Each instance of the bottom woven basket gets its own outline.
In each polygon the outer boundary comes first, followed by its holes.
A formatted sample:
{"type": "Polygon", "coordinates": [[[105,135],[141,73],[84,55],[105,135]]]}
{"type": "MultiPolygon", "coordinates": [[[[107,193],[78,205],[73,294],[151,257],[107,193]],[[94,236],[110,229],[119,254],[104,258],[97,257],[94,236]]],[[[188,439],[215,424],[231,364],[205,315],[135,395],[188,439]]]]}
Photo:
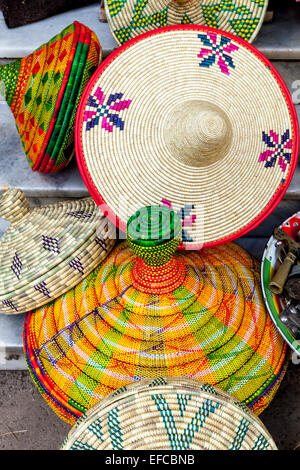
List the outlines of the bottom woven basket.
{"type": "Polygon", "coordinates": [[[258,417],[244,405],[225,392],[210,385],[195,380],[179,377],[162,378],[152,380],[144,380],[122,388],[114,392],[95,405],[84,415],[77,422],[70,432],[62,447],[63,450],[185,450],[189,449],[198,450],[277,450],[276,444],[258,417]]]}

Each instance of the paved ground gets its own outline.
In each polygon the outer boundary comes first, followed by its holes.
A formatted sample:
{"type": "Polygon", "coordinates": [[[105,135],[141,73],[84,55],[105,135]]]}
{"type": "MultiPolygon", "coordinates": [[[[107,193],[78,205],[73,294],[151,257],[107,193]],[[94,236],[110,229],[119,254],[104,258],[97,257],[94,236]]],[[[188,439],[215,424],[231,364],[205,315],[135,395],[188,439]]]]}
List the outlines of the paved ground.
{"type": "Polygon", "coordinates": [[[4,449],[17,450],[47,450],[58,449],[68,432],[69,426],[59,419],[47,404],[41,396],[27,371],[0,371],[0,450],[4,449]]]}
{"type": "MultiPolygon", "coordinates": [[[[23,449],[36,450],[40,449],[47,450],[58,449],[68,432],[69,426],[59,419],[49,407],[39,393],[32,381],[27,371],[1,371],[0,376],[0,450],[7,449],[12,450],[23,449]]],[[[300,397],[299,393],[300,371],[300,366],[291,365],[283,382],[277,394],[269,408],[260,416],[273,436],[279,448],[285,450],[292,450],[300,440],[300,397]]]]}

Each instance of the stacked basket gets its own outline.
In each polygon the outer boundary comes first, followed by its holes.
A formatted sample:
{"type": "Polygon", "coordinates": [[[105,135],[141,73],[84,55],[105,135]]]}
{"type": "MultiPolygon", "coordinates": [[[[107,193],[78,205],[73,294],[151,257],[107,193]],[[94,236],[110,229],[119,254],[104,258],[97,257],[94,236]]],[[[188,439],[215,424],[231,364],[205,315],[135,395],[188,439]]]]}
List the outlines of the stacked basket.
{"type": "Polygon", "coordinates": [[[128,222],[129,247],[125,241],[117,247],[106,260],[83,281],[63,296],[26,316],[24,333],[25,351],[29,369],[44,398],[60,417],[71,424],[99,400],[115,390],[144,378],[154,379],[163,376],[188,376],[222,388],[246,404],[257,414],[261,413],[271,401],[286,371],[286,346],[266,312],[260,288],[259,265],[246,251],[234,244],[197,251],[173,254],[180,242],[181,226],[179,217],[167,208],[151,207],[139,210],[128,222]]]}
{"type": "Polygon", "coordinates": [[[0,79],[5,85],[5,96],[15,118],[24,150],[32,170],[51,174],[64,168],[74,155],[74,136],[79,169],[92,197],[31,209],[22,190],[8,190],[0,200],[0,215],[12,224],[0,242],[0,314],[25,313],[24,348],[30,374],[45,400],[62,419],[74,426],[62,448],[67,449],[175,449],[276,449],[276,445],[257,417],[271,402],[287,370],[287,347],[266,311],[260,286],[259,262],[232,241],[257,226],[276,207],[288,187],[297,163],[299,143],[297,116],[289,92],[273,65],[246,41],[253,41],[262,23],[268,2],[264,0],[105,0],[105,7],[112,33],[121,46],[94,72],[102,55],[96,34],[77,21],[24,59],[0,67],[0,79]],[[127,233],[127,239],[114,248],[115,226],[127,233]]]}

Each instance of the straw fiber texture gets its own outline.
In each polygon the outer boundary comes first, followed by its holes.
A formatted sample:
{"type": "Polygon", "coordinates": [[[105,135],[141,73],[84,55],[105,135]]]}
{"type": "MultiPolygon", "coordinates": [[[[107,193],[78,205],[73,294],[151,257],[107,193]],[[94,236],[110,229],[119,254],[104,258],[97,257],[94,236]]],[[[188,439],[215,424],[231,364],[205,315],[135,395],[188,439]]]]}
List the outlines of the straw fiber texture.
{"type": "Polygon", "coordinates": [[[260,420],[245,406],[223,391],[199,381],[189,379],[163,377],[153,380],[147,380],[127,386],[115,392],[89,410],[86,415],[79,420],[69,434],[63,445],[63,450],[223,450],[277,450],[276,444],[260,420]]]}
{"type": "Polygon", "coordinates": [[[0,0],[0,9],[2,10],[6,23],[9,28],[13,28],[25,25],[63,12],[69,10],[82,7],[94,3],[95,0],[18,0],[0,0]]]}
{"type": "Polygon", "coordinates": [[[235,34],[250,42],[254,40],[262,25],[267,8],[268,0],[105,0],[106,13],[112,33],[119,44],[123,44],[130,39],[142,33],[161,27],[180,24],[197,24],[215,28],[235,34]]]}
{"type": "Polygon", "coordinates": [[[30,209],[23,191],[12,189],[5,192],[0,199],[0,217],[12,222],[0,242],[0,313],[11,314],[23,313],[31,309],[36,308],[56,298],[77,284],[104,260],[115,244],[115,229],[99,210],[91,198],[58,203],[30,209]]]}
{"type": "Polygon", "coordinates": [[[93,198],[108,211],[109,217],[125,231],[128,218],[138,208],[149,205],[163,204],[170,207],[180,215],[183,225],[182,248],[194,249],[228,242],[246,233],[262,221],[279,202],[290,183],[298,158],[298,124],[294,106],[287,88],[274,68],[258,51],[241,39],[227,33],[192,25],[184,25],[157,30],[131,40],[112,54],[98,69],[90,81],[82,98],[76,122],[76,153],[81,173],[93,198]]]}
{"type": "MultiPolygon", "coordinates": [[[[154,379],[161,376],[188,376],[219,387],[232,394],[258,414],[267,406],[273,397],[286,370],[286,345],[266,312],[260,287],[259,265],[245,250],[232,243],[219,247],[190,252],[179,252],[164,264],[156,266],[136,256],[126,242],[121,242],[103,264],[96,269],[82,282],[58,299],[27,315],[24,328],[24,347],[30,372],[42,395],[61,418],[72,424],[79,416],[112,391],[145,378],[154,379]]],[[[157,251],[153,249],[153,256],[157,258],[157,251]]]]}
{"type": "Polygon", "coordinates": [[[27,57],[9,64],[0,66],[0,81],[4,82],[6,99],[14,116],[23,147],[32,170],[44,173],[53,173],[62,169],[67,165],[74,154],[74,131],[76,111],[84,88],[99,63],[100,47],[97,37],[90,29],[80,23],[75,22],[27,57]]]}
{"type": "MultiPolygon", "coordinates": [[[[300,354],[300,345],[299,340],[296,340],[292,333],[279,318],[279,316],[285,308],[285,303],[282,301],[280,296],[270,291],[269,284],[278,268],[278,242],[273,235],[269,239],[262,258],[261,275],[262,289],[266,306],[268,311],[278,330],[288,344],[296,353],[300,354]]],[[[300,220],[300,212],[297,212],[282,223],[281,228],[294,240],[299,240],[300,220]]]]}

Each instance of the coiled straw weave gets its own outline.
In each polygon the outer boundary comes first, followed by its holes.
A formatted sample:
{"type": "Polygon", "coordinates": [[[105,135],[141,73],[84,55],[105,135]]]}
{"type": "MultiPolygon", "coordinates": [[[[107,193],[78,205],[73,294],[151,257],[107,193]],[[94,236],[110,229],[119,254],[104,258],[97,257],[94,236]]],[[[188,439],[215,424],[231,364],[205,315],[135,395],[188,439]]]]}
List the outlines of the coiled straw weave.
{"type": "MultiPolygon", "coordinates": [[[[174,253],[176,246],[171,249],[168,238],[165,242],[170,250],[164,264],[149,262],[150,254],[139,250],[139,240],[124,242],[116,247],[107,259],[82,282],[55,301],[27,314],[24,326],[24,348],[29,370],[42,395],[60,417],[71,424],[97,402],[113,391],[144,378],[154,379],[163,376],[186,376],[215,385],[232,394],[258,414],[267,407],[279,387],[287,366],[285,343],[273,324],[265,308],[260,287],[259,264],[244,250],[234,243],[199,251],[174,253]]],[[[164,254],[164,244],[151,245],[151,239],[144,231],[143,244],[148,242],[154,261],[162,259],[160,253],[164,254]]],[[[149,216],[149,208],[139,210],[140,217],[149,216]]],[[[177,241],[178,233],[174,231],[173,238],[177,241]]],[[[152,212],[154,217],[157,210],[156,206],[152,212]]],[[[132,235],[134,230],[127,230],[132,235]]]]}
{"type": "Polygon", "coordinates": [[[14,188],[4,192],[0,200],[0,216],[12,223],[0,241],[0,313],[11,314],[23,313],[52,301],[78,283],[103,261],[115,244],[115,228],[104,216],[99,210],[91,198],[58,203],[39,207],[31,210],[23,192],[14,188]]]}
{"type": "Polygon", "coordinates": [[[105,0],[106,15],[113,35],[117,41],[121,44],[138,35],[159,27],[164,27],[169,25],[186,24],[197,24],[217,28],[237,35],[250,42],[254,40],[260,29],[263,23],[268,4],[268,0],[151,0],[105,0]]]}

